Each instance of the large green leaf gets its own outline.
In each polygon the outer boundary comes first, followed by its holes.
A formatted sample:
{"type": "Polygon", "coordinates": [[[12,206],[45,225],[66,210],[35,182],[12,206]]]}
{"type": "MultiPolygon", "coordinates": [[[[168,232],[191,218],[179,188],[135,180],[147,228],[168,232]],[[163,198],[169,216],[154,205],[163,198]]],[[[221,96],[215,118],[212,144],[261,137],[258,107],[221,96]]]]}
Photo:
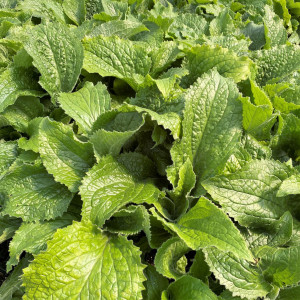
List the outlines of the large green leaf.
{"type": "Polygon", "coordinates": [[[0,141],[0,175],[9,168],[12,163],[16,160],[18,153],[17,145],[16,142],[10,142],[0,141]]]}
{"type": "Polygon", "coordinates": [[[225,253],[214,247],[210,247],[203,250],[205,254],[207,262],[211,270],[217,279],[219,279],[220,283],[233,293],[234,296],[239,296],[243,298],[254,300],[260,297],[266,296],[271,289],[271,285],[267,283],[263,276],[261,269],[257,266],[243,259],[240,259],[231,253],[225,253]]]}
{"type": "Polygon", "coordinates": [[[68,92],[72,91],[78,79],[83,62],[83,48],[79,40],[76,36],[66,25],[57,22],[55,23],[48,23],[45,25],[36,26],[30,33],[30,39],[25,45],[26,51],[30,54],[33,59],[33,63],[41,73],[40,83],[43,88],[48,91],[51,96],[56,96],[60,92],[68,92]]]}
{"type": "Polygon", "coordinates": [[[128,203],[134,203],[136,204],[147,203],[151,204],[157,201],[160,191],[151,183],[147,183],[137,179],[120,163],[110,155],[102,158],[98,164],[97,164],[89,171],[84,179],[80,188],[80,193],[82,197],[83,203],[82,215],[85,220],[89,220],[101,227],[107,219],[109,219],[113,214],[115,212],[128,203]]]}
{"type": "Polygon", "coordinates": [[[206,72],[215,67],[221,75],[226,77],[233,78],[235,82],[239,82],[248,78],[250,74],[252,62],[247,56],[239,57],[233,52],[220,46],[212,47],[208,45],[199,45],[190,49],[187,53],[186,59],[184,65],[189,71],[188,79],[187,79],[189,83],[193,83],[197,78],[206,72]]]}
{"type": "Polygon", "coordinates": [[[23,223],[16,232],[9,246],[10,258],[7,263],[7,271],[9,272],[13,266],[17,264],[19,260],[19,258],[23,251],[26,251],[27,253],[38,254],[40,251],[45,249],[46,243],[48,240],[52,239],[53,235],[58,228],[64,227],[71,224],[74,218],[71,214],[64,214],[63,216],[51,221],[30,223],[23,223]]]}
{"type": "Polygon", "coordinates": [[[77,191],[81,181],[85,174],[94,162],[94,158],[92,146],[90,143],[82,142],[76,138],[72,130],[69,126],[51,120],[47,118],[44,118],[40,125],[39,136],[39,151],[43,162],[48,172],[54,176],[55,180],[65,185],[73,192],[77,191]]]}
{"type": "Polygon", "coordinates": [[[38,85],[33,77],[33,70],[31,69],[18,68],[13,66],[10,67],[0,74],[0,112],[3,112],[7,107],[11,105],[16,101],[19,96],[41,96],[43,93],[39,91],[38,85]]]}
{"type": "Polygon", "coordinates": [[[165,223],[169,228],[176,232],[181,239],[193,250],[198,250],[205,247],[214,246],[223,251],[232,252],[238,257],[250,260],[250,261],[254,259],[243,237],[226,214],[207,199],[202,196],[194,206],[175,223],[165,223]]]}
{"type": "Polygon", "coordinates": [[[300,247],[296,246],[287,248],[273,248],[268,246],[264,246],[257,254],[260,259],[259,265],[264,271],[264,275],[266,279],[270,282],[275,284],[281,287],[289,286],[298,284],[300,280],[300,247]]]}
{"type": "Polygon", "coordinates": [[[283,45],[279,46],[275,46],[269,50],[258,51],[256,55],[256,61],[258,68],[258,73],[256,79],[259,84],[264,85],[270,81],[274,81],[276,82],[283,78],[300,69],[300,47],[297,45],[283,45]]]}
{"type": "Polygon", "coordinates": [[[93,124],[101,114],[105,113],[106,111],[110,110],[110,96],[105,85],[99,83],[94,86],[91,82],[87,82],[83,88],[76,92],[72,93],[64,93],[60,94],[58,101],[67,114],[75,120],[86,132],[90,132],[93,124]]]}
{"type": "Polygon", "coordinates": [[[20,164],[11,169],[1,181],[1,189],[4,189],[7,195],[5,200],[3,212],[12,216],[21,218],[25,221],[29,221],[48,220],[62,215],[67,209],[72,197],[72,195],[67,188],[54,181],[52,175],[48,174],[45,168],[41,165],[20,164]]]}
{"type": "Polygon", "coordinates": [[[233,174],[222,175],[206,180],[204,186],[214,199],[222,206],[223,210],[240,223],[245,226],[258,227],[269,224],[280,218],[284,212],[289,209],[288,205],[287,198],[280,198],[276,197],[278,189],[284,180],[293,174],[293,170],[284,164],[273,160],[252,160],[245,166],[233,174]]]}
{"type": "Polygon", "coordinates": [[[237,87],[231,79],[227,79],[221,76],[214,70],[205,74],[184,94],[185,104],[184,119],[182,123],[183,129],[182,140],[175,144],[171,150],[174,170],[170,169],[169,176],[173,185],[176,184],[176,177],[179,169],[186,159],[189,158],[193,165],[194,171],[197,177],[196,189],[195,194],[199,193],[203,189],[201,185],[201,181],[216,174],[223,169],[226,162],[239,142],[242,131],[241,104],[237,101],[238,93],[237,87]]]}
{"type": "Polygon", "coordinates": [[[143,272],[144,267],[141,263],[140,256],[140,251],[129,241],[125,237],[119,236],[110,236],[106,235],[90,223],[82,223],[74,222],[72,225],[64,229],[59,229],[54,236],[53,240],[49,241],[47,246],[47,250],[37,255],[28,268],[24,269],[23,281],[25,286],[26,293],[24,297],[25,300],[42,299],[59,299],[63,298],[76,299],[84,298],[94,300],[98,299],[135,300],[141,299],[141,290],[144,288],[142,283],[145,279],[143,272]]]}
{"type": "Polygon", "coordinates": [[[135,89],[144,82],[144,77],[149,73],[152,63],[146,48],[137,42],[132,42],[128,40],[121,39],[115,36],[111,37],[98,36],[93,38],[85,38],[83,41],[83,45],[85,50],[84,63],[83,67],[89,72],[94,73],[98,73],[102,76],[114,76],[125,81],[135,89]]]}

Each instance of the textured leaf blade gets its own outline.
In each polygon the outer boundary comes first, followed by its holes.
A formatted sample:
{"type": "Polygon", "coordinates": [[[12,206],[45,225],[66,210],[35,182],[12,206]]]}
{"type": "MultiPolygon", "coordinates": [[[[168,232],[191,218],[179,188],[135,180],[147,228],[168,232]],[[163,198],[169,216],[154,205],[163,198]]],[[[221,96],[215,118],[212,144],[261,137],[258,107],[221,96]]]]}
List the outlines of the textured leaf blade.
{"type": "Polygon", "coordinates": [[[39,151],[43,162],[48,172],[54,176],[55,180],[67,186],[72,192],[76,192],[80,184],[81,180],[94,162],[94,156],[92,146],[90,143],[85,143],[78,140],[69,126],[51,120],[47,118],[44,118],[40,125],[39,136],[39,151]]]}
{"type": "Polygon", "coordinates": [[[30,40],[25,46],[26,51],[30,54],[33,59],[33,63],[37,67],[41,74],[40,83],[44,89],[48,91],[51,96],[55,96],[60,92],[68,92],[72,91],[78,79],[83,62],[83,48],[79,40],[66,25],[56,22],[58,23],[49,23],[46,25],[40,25],[35,27],[31,32],[30,40]]]}
{"type": "Polygon", "coordinates": [[[23,299],[42,299],[66,297],[72,299],[83,297],[87,299],[101,299],[99,298],[137,300],[141,298],[142,283],[145,279],[143,272],[143,266],[141,263],[139,250],[130,242],[125,238],[121,236],[107,236],[89,223],[86,224],[75,222],[70,227],[58,230],[53,239],[48,243],[46,251],[38,254],[28,268],[24,269],[23,281],[25,286],[26,293],[23,299]],[[62,270],[60,265],[65,265],[62,270]],[[51,289],[48,288],[50,283],[51,289]]]}
{"type": "Polygon", "coordinates": [[[94,223],[101,227],[106,220],[112,216],[114,212],[115,212],[123,206],[131,202],[136,204],[147,203],[152,203],[156,202],[160,192],[153,184],[140,182],[137,178],[133,177],[129,171],[121,164],[111,156],[106,156],[101,159],[99,163],[92,168],[84,179],[80,188],[80,193],[82,197],[83,203],[82,215],[84,219],[89,219],[94,223]]]}
{"type": "Polygon", "coordinates": [[[58,101],[67,114],[75,120],[86,132],[90,132],[93,124],[101,114],[105,113],[106,111],[110,110],[110,96],[105,85],[99,83],[94,86],[91,82],[87,82],[85,86],[77,92],[71,93],[64,93],[60,94],[58,101]]]}

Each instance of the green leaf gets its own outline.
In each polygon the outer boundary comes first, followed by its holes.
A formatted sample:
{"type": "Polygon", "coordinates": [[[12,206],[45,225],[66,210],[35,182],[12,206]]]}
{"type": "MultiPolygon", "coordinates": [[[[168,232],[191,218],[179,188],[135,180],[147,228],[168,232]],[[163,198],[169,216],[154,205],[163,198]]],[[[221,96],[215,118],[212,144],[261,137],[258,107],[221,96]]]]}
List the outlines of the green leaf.
{"type": "MultiPolygon", "coordinates": [[[[129,112],[127,113],[123,113],[117,114],[115,118],[107,124],[102,127],[104,127],[94,132],[94,133],[90,138],[90,142],[93,144],[96,156],[99,160],[103,156],[110,154],[114,157],[120,153],[121,149],[126,142],[128,140],[145,124],[144,117],[136,112],[129,112]]],[[[96,127],[97,125],[93,126],[96,127]]]]}
{"type": "Polygon", "coordinates": [[[106,86],[101,83],[99,83],[94,86],[91,82],[87,82],[83,88],[76,92],[72,93],[61,93],[58,99],[58,101],[66,113],[71,117],[87,132],[91,132],[93,124],[97,119],[100,115],[110,110],[111,99],[106,87],[106,86]]]}
{"type": "Polygon", "coordinates": [[[179,269],[177,263],[190,249],[180,238],[176,237],[169,239],[165,242],[162,245],[158,250],[155,256],[155,261],[154,261],[156,269],[159,273],[168,278],[172,278],[176,280],[185,274],[185,269],[183,273],[183,271],[179,269]]]}
{"type": "Polygon", "coordinates": [[[108,219],[117,211],[126,204],[131,203],[139,204],[143,203],[147,203],[151,204],[157,201],[160,192],[153,184],[140,181],[136,178],[132,176],[130,172],[121,164],[117,162],[117,160],[110,156],[107,156],[102,158],[98,164],[97,164],[89,171],[84,179],[80,188],[80,192],[83,202],[82,216],[84,220],[90,219],[94,223],[101,227],[107,219],[108,219]]]}
{"type": "Polygon", "coordinates": [[[280,300],[290,300],[297,299],[298,296],[300,292],[300,286],[296,286],[298,287],[292,287],[284,289],[281,289],[280,291],[277,299],[280,300]]]}
{"type": "Polygon", "coordinates": [[[257,299],[257,297],[265,297],[271,289],[271,285],[266,282],[260,269],[255,265],[243,259],[238,258],[234,254],[221,252],[221,251],[214,247],[210,247],[203,250],[205,254],[208,265],[215,276],[227,289],[233,293],[233,296],[238,296],[251,300],[257,299]]]}
{"type": "Polygon", "coordinates": [[[77,25],[78,25],[82,24],[85,20],[86,11],[85,8],[85,1],[83,0],[65,0],[62,5],[63,7],[64,13],[77,25]]]}
{"type": "Polygon", "coordinates": [[[195,205],[175,223],[165,223],[169,228],[176,232],[181,239],[193,250],[198,250],[205,247],[214,246],[223,251],[233,252],[238,257],[250,260],[253,260],[253,256],[247,246],[245,241],[239,231],[226,214],[207,199],[202,196],[195,205]]]}
{"type": "Polygon", "coordinates": [[[151,59],[148,55],[146,47],[139,43],[121,39],[115,36],[110,37],[100,36],[92,38],[85,38],[83,41],[83,45],[85,50],[84,55],[84,63],[83,68],[92,73],[97,73],[104,77],[107,76],[114,76],[127,82],[135,91],[144,81],[144,77],[149,73],[151,66],[151,59]]]}
{"type": "Polygon", "coordinates": [[[23,223],[15,233],[11,242],[9,246],[10,258],[7,263],[7,272],[9,272],[18,262],[21,255],[23,251],[33,254],[38,254],[41,250],[45,250],[47,241],[52,239],[53,235],[58,228],[64,227],[71,224],[74,218],[71,214],[65,214],[57,219],[44,222],[27,223],[23,223]]]}
{"type": "Polygon", "coordinates": [[[100,35],[108,37],[111,36],[117,36],[124,39],[127,39],[139,33],[144,31],[148,31],[148,28],[142,23],[137,21],[129,20],[114,20],[107,22],[94,27],[91,32],[88,33],[88,37],[95,37],[100,35]]]}
{"type": "Polygon", "coordinates": [[[242,225],[256,227],[264,226],[272,223],[281,217],[285,211],[289,210],[287,198],[280,198],[276,197],[278,189],[283,181],[294,173],[286,164],[271,160],[252,160],[243,168],[232,174],[222,175],[206,180],[203,184],[205,188],[215,200],[222,206],[223,210],[236,220],[242,225]]]}
{"type": "Polygon", "coordinates": [[[178,39],[196,39],[207,31],[207,22],[204,17],[197,14],[187,13],[182,13],[177,16],[172,24],[168,30],[168,35],[178,39]]]}
{"type": "Polygon", "coordinates": [[[1,184],[7,195],[4,205],[3,214],[8,214],[12,216],[21,218],[25,221],[29,221],[48,220],[62,215],[67,209],[72,198],[72,194],[67,189],[67,188],[54,181],[52,175],[48,174],[45,168],[40,165],[21,164],[11,169],[1,181],[1,184]]]}
{"type": "Polygon", "coordinates": [[[57,23],[47,23],[47,25],[39,25],[30,31],[30,39],[25,45],[25,49],[33,59],[34,66],[40,71],[41,75],[39,83],[52,96],[56,97],[59,92],[68,92],[72,91],[77,81],[80,74],[83,62],[83,48],[80,41],[72,31],[65,25],[55,22],[57,23]],[[61,51],[62,48],[65,51],[61,51]]]}
{"type": "Polygon", "coordinates": [[[239,57],[233,52],[227,49],[223,48],[219,46],[212,47],[208,45],[198,45],[193,47],[187,52],[186,57],[184,64],[184,67],[188,69],[189,73],[187,77],[186,82],[191,83],[195,82],[197,78],[211,69],[216,68],[220,75],[234,79],[235,82],[239,82],[248,78],[251,72],[251,68],[252,62],[249,58],[245,56],[239,57]]]}
{"type": "Polygon", "coordinates": [[[283,45],[279,46],[275,46],[269,50],[256,51],[256,63],[258,67],[257,75],[255,80],[262,86],[269,82],[277,82],[281,79],[287,76],[300,69],[300,47],[296,45],[283,45]]]}
{"type": "Polygon", "coordinates": [[[36,17],[41,18],[48,20],[64,22],[65,20],[65,16],[64,16],[62,7],[60,3],[60,1],[48,0],[42,0],[38,1],[30,0],[25,0],[21,2],[20,1],[19,9],[20,9],[25,12],[31,13],[32,15],[36,17]]]}
{"type": "Polygon", "coordinates": [[[280,186],[276,196],[279,197],[283,197],[294,194],[300,194],[300,176],[298,173],[297,175],[293,175],[290,177],[284,180],[280,186]]]}
{"type": "Polygon", "coordinates": [[[300,148],[300,118],[291,113],[286,115],[282,113],[279,117],[278,129],[276,134],[273,138],[271,145],[273,152],[273,156],[280,157],[284,154],[286,154],[296,160],[299,155],[298,153],[300,148]]]}
{"type": "Polygon", "coordinates": [[[126,235],[134,235],[138,233],[143,230],[149,240],[151,240],[150,225],[150,220],[148,212],[145,207],[140,205],[136,206],[132,206],[122,209],[115,213],[112,218],[105,222],[104,228],[110,232],[115,233],[120,233],[126,235]]]}
{"type": "Polygon", "coordinates": [[[14,293],[18,293],[23,294],[22,281],[21,277],[23,273],[23,269],[28,266],[29,262],[29,258],[30,257],[26,256],[20,262],[17,267],[15,267],[13,271],[2,284],[0,287],[0,298],[4,300],[17,299],[15,298],[14,297],[14,293]]]}
{"type": "Polygon", "coordinates": [[[28,125],[31,120],[35,118],[43,115],[44,110],[44,106],[41,104],[39,99],[34,97],[19,97],[16,102],[12,105],[6,108],[2,114],[9,122],[11,126],[12,126],[17,130],[21,132],[26,132],[28,125]]]}
{"type": "Polygon", "coordinates": [[[264,20],[265,31],[266,43],[264,48],[267,49],[277,45],[282,45],[286,44],[287,40],[287,32],[284,26],[283,22],[279,17],[279,16],[274,13],[270,6],[266,5],[265,8],[265,15],[263,20],[264,20]]]}
{"type": "Polygon", "coordinates": [[[257,254],[260,259],[259,263],[260,267],[264,270],[263,274],[268,281],[277,285],[280,287],[284,287],[298,284],[300,280],[300,247],[298,246],[286,248],[273,248],[268,246],[264,246],[257,254]]]}
{"type": "Polygon", "coordinates": [[[256,253],[255,251],[259,250],[260,247],[266,245],[274,247],[283,246],[291,239],[293,228],[293,218],[291,214],[287,211],[278,221],[276,221],[269,226],[265,228],[259,228],[255,229],[253,228],[247,229],[247,233],[244,234],[247,241],[250,245],[251,250],[256,253]]]}
{"type": "Polygon", "coordinates": [[[17,145],[16,142],[10,141],[6,142],[2,140],[0,142],[0,175],[8,169],[12,163],[16,160],[18,153],[17,145]]]}
{"type": "Polygon", "coordinates": [[[19,96],[40,96],[44,93],[38,91],[39,87],[33,77],[33,70],[31,69],[18,68],[13,66],[10,67],[0,74],[0,112],[3,112],[7,107],[11,105],[16,101],[19,96]]]}
{"type": "Polygon", "coordinates": [[[119,236],[107,236],[90,223],[82,223],[74,222],[72,225],[64,229],[59,229],[55,234],[53,240],[49,241],[47,246],[47,250],[37,255],[28,268],[24,269],[23,281],[26,293],[23,300],[34,299],[39,299],[58,298],[65,297],[75,299],[81,298],[90,299],[133,299],[137,300],[141,298],[142,283],[145,279],[143,272],[144,267],[141,263],[140,256],[140,251],[129,241],[125,237],[119,236]],[[64,268],[60,268],[63,264],[64,268]]]}
{"type": "Polygon", "coordinates": [[[21,224],[21,220],[13,217],[10,217],[6,215],[2,216],[0,216],[0,244],[5,241],[13,237],[14,234],[21,224]]]}
{"type": "Polygon", "coordinates": [[[77,139],[69,126],[51,120],[47,118],[44,118],[40,125],[39,136],[39,151],[44,165],[49,173],[53,175],[56,181],[66,185],[70,190],[72,192],[76,192],[82,179],[88,170],[94,163],[94,159],[92,145],[89,143],[84,143],[77,139]]]}
{"type": "Polygon", "coordinates": [[[209,288],[209,287],[200,280],[190,276],[186,275],[177,280],[169,285],[168,289],[166,290],[165,295],[162,299],[179,300],[183,299],[204,300],[217,300],[218,298],[209,288]]]}
{"type": "Polygon", "coordinates": [[[198,250],[193,260],[193,264],[191,266],[188,274],[199,279],[208,284],[208,277],[210,274],[211,273],[207,264],[205,260],[205,258],[204,254],[202,250],[198,250]]]}
{"type": "MultiPolygon", "coordinates": [[[[234,82],[221,76],[215,71],[211,71],[205,74],[184,94],[185,104],[184,119],[182,123],[183,128],[183,132],[181,141],[175,144],[171,150],[171,154],[176,172],[188,157],[191,161],[197,178],[196,189],[195,194],[202,190],[201,181],[218,173],[223,167],[240,140],[242,129],[241,110],[241,106],[237,99],[238,95],[238,91],[234,82]]],[[[173,185],[176,184],[176,176],[169,176],[173,185]]]]}
{"type": "Polygon", "coordinates": [[[161,298],[161,293],[168,287],[169,283],[168,279],[159,274],[156,270],[154,266],[150,265],[149,265],[144,269],[144,273],[146,277],[146,281],[144,283],[146,289],[143,293],[143,299],[146,300],[156,300],[161,298]]]}

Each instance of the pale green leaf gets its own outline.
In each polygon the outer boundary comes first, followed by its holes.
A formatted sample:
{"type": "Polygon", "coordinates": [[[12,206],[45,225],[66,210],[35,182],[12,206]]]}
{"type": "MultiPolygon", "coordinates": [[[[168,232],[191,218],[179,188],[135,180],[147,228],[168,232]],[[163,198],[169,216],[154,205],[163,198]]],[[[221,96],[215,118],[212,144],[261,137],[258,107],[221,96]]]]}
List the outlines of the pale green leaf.
{"type": "Polygon", "coordinates": [[[111,101],[110,96],[105,85],[99,83],[94,86],[91,82],[87,82],[83,88],[76,92],[72,93],[61,93],[58,99],[58,101],[65,112],[77,122],[86,132],[90,132],[93,124],[101,114],[105,113],[106,111],[110,110],[110,103],[111,101]]]}
{"type": "Polygon", "coordinates": [[[290,177],[284,180],[279,188],[279,189],[276,196],[278,197],[282,197],[294,194],[300,194],[300,175],[296,174],[298,175],[293,175],[290,177]]]}
{"type": "MultiPolygon", "coordinates": [[[[183,132],[181,141],[175,144],[171,150],[171,154],[174,165],[173,166],[177,171],[188,157],[191,161],[197,178],[196,189],[195,194],[202,190],[201,181],[216,174],[223,169],[226,162],[239,142],[242,131],[242,127],[241,104],[237,101],[238,93],[237,87],[231,79],[227,79],[221,76],[215,71],[211,71],[203,75],[183,96],[185,100],[185,104],[184,119],[182,124],[183,128],[183,132]]],[[[176,184],[176,174],[174,179],[169,176],[173,185],[176,184]]]]}
{"type": "Polygon", "coordinates": [[[140,259],[140,251],[129,241],[125,237],[119,236],[108,236],[89,223],[86,224],[75,222],[72,225],[64,229],[59,229],[55,234],[53,240],[49,241],[47,245],[47,250],[37,255],[28,268],[24,269],[23,281],[26,293],[23,300],[44,299],[58,299],[62,298],[77,299],[83,298],[93,300],[99,299],[134,300],[141,299],[141,292],[145,278],[143,274],[143,266],[140,259]]]}
{"type": "Polygon", "coordinates": [[[238,57],[234,52],[224,48],[217,46],[213,47],[208,45],[198,45],[191,48],[187,53],[184,65],[184,67],[188,69],[189,73],[186,80],[187,82],[192,83],[200,76],[208,71],[213,68],[216,68],[220,75],[234,79],[235,82],[239,82],[248,78],[250,74],[251,70],[252,61],[248,57],[244,56],[238,57]]]}

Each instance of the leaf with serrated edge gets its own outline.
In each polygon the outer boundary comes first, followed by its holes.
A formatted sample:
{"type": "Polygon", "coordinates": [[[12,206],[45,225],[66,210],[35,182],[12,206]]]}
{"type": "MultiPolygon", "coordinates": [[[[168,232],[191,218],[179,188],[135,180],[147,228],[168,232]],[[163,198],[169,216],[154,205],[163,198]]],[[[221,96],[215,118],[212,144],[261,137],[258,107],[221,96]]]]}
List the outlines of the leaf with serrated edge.
{"type": "Polygon", "coordinates": [[[26,221],[48,220],[62,215],[66,211],[73,196],[66,187],[54,181],[53,176],[47,173],[46,169],[40,165],[36,165],[22,164],[12,169],[1,181],[5,188],[7,195],[8,195],[4,205],[3,213],[9,214],[10,216],[19,217],[26,221]]]}
{"type": "Polygon", "coordinates": [[[88,170],[93,164],[95,160],[91,143],[85,143],[78,140],[70,127],[61,123],[52,121],[46,117],[40,124],[39,137],[39,151],[44,165],[49,173],[53,175],[56,181],[66,185],[70,190],[72,192],[76,192],[82,179],[88,170]]]}
{"type": "Polygon", "coordinates": [[[58,101],[67,114],[75,120],[86,132],[90,132],[93,124],[99,116],[110,109],[110,96],[105,85],[99,83],[94,86],[91,82],[87,82],[83,88],[76,92],[72,93],[61,93],[58,99],[58,101]]]}
{"type": "Polygon", "coordinates": [[[114,212],[115,212],[123,206],[129,203],[141,204],[142,203],[147,203],[151,204],[157,201],[160,192],[153,184],[140,182],[137,178],[133,177],[129,171],[121,164],[117,162],[117,160],[110,156],[106,156],[101,159],[99,163],[94,166],[87,174],[80,187],[80,192],[83,202],[82,215],[84,220],[89,219],[100,227],[104,224],[104,222],[112,216],[114,212]]]}
{"type": "Polygon", "coordinates": [[[98,300],[96,299],[136,300],[141,299],[141,292],[144,288],[142,283],[145,279],[143,272],[144,267],[141,263],[140,255],[140,251],[134,246],[132,242],[121,236],[110,236],[106,235],[90,223],[82,223],[74,222],[72,225],[64,229],[59,229],[55,234],[53,239],[48,242],[46,251],[38,254],[28,268],[24,269],[23,281],[26,293],[23,300],[58,299],[66,298],[71,299],[83,299],[98,300]]]}
{"type": "Polygon", "coordinates": [[[233,293],[234,296],[240,296],[245,298],[251,300],[257,299],[257,297],[262,297],[266,296],[271,289],[271,286],[265,280],[260,269],[256,266],[243,259],[237,258],[234,254],[230,253],[225,253],[221,251],[214,247],[204,248],[203,250],[205,254],[207,263],[217,279],[219,279],[220,283],[233,293]]]}
{"type": "Polygon", "coordinates": [[[282,216],[284,212],[288,210],[287,198],[277,198],[276,194],[281,183],[294,172],[285,164],[272,160],[253,160],[235,173],[226,175],[222,175],[206,180],[203,184],[205,188],[215,200],[222,206],[223,210],[236,220],[242,225],[247,226],[258,227],[270,224],[282,216]]]}

